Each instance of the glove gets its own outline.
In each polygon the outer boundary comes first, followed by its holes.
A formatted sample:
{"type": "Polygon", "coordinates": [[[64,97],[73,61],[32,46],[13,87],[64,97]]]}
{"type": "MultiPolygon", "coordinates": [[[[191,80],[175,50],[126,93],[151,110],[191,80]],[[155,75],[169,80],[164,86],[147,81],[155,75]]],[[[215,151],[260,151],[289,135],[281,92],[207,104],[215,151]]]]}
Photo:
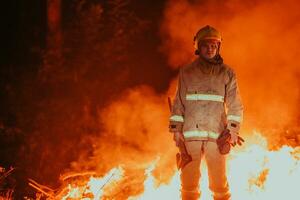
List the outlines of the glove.
{"type": "Polygon", "coordinates": [[[238,140],[238,133],[232,131],[228,132],[230,133],[230,143],[233,147],[234,146],[237,144],[238,140]]]}
{"type": "Polygon", "coordinates": [[[229,121],[227,128],[228,129],[230,134],[230,138],[229,143],[233,146],[234,146],[238,143],[239,139],[238,133],[240,128],[239,129],[239,124],[238,124],[234,122],[229,121]]]}
{"type": "Polygon", "coordinates": [[[231,148],[230,139],[231,138],[230,131],[227,129],[225,129],[220,135],[216,141],[219,151],[222,155],[228,154],[229,153],[231,148]]]}
{"type": "Polygon", "coordinates": [[[229,129],[225,129],[220,135],[216,141],[218,146],[219,152],[224,155],[229,153],[231,148],[231,145],[234,146],[237,144],[241,146],[244,141],[244,139],[239,136],[238,135],[236,132],[230,132],[230,130],[229,129]],[[236,139],[232,139],[232,137],[236,137],[236,139]]]}

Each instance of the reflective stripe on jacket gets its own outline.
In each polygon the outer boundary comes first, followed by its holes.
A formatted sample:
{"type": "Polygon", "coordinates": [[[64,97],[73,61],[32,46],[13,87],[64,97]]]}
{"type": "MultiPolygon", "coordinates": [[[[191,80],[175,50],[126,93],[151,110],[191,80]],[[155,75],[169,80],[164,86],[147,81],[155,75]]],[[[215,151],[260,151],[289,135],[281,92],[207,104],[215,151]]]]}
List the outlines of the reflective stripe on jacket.
{"type": "Polygon", "coordinates": [[[199,57],[192,63],[180,69],[177,91],[173,102],[172,111],[170,118],[170,131],[173,132],[178,131],[183,133],[186,140],[215,140],[218,136],[226,127],[232,131],[238,132],[243,118],[243,108],[240,97],[236,77],[234,72],[231,68],[224,64],[212,64],[208,63],[199,57]]]}

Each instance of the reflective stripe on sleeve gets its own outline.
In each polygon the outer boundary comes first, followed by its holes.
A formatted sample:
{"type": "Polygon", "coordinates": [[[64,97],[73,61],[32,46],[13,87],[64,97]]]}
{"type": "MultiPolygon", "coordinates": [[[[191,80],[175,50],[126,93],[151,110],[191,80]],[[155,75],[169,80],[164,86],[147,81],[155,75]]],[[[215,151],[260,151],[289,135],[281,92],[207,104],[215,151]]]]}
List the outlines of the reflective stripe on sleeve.
{"type": "Polygon", "coordinates": [[[186,96],[186,100],[200,100],[209,101],[224,102],[224,97],[220,95],[204,94],[187,94],[186,96]]]}
{"type": "Polygon", "coordinates": [[[230,120],[235,121],[240,123],[242,119],[241,120],[241,116],[235,115],[228,115],[227,118],[227,120],[230,120]]]}
{"type": "Polygon", "coordinates": [[[204,131],[194,130],[192,131],[184,131],[184,133],[183,133],[185,138],[201,137],[208,137],[213,139],[217,139],[219,136],[219,134],[211,131],[204,131]]]}
{"type": "Polygon", "coordinates": [[[183,116],[177,115],[172,115],[170,118],[171,121],[182,122],[184,122],[184,120],[183,116]]]}

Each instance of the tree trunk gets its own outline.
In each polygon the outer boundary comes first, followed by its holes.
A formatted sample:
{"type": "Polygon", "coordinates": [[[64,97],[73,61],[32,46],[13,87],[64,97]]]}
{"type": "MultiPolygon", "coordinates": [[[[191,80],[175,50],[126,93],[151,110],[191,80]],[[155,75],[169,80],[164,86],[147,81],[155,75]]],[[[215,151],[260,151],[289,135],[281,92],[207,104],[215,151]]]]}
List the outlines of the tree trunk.
{"type": "Polygon", "coordinates": [[[47,17],[48,25],[47,44],[47,48],[52,51],[54,50],[55,51],[60,52],[62,44],[61,24],[61,0],[47,0],[47,17]]]}

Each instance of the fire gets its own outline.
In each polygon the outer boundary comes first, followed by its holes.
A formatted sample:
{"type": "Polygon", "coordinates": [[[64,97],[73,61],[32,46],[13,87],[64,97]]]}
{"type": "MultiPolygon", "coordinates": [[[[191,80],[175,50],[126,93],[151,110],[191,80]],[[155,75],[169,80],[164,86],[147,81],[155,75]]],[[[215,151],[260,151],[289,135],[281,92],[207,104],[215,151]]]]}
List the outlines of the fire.
{"type": "MultiPolygon", "coordinates": [[[[274,151],[268,150],[267,141],[259,132],[253,131],[252,135],[246,138],[247,143],[244,147],[234,149],[228,157],[228,167],[227,172],[232,195],[232,200],[237,200],[241,199],[246,200],[282,199],[288,197],[295,198],[298,194],[298,189],[300,181],[300,147],[294,148],[288,146],[284,146],[278,150],[274,151]]],[[[62,197],[56,196],[55,199],[61,199],[65,200],[78,199],[90,200],[103,199],[123,199],[116,196],[116,191],[127,193],[124,189],[127,182],[132,183],[133,180],[129,180],[124,174],[125,170],[121,167],[115,167],[102,177],[92,176],[86,181],[82,175],[81,179],[68,183],[62,191],[68,191],[62,197]]],[[[168,183],[159,183],[153,175],[155,169],[160,158],[159,157],[151,163],[144,171],[146,177],[143,183],[143,190],[140,194],[128,196],[126,199],[133,200],[137,199],[141,200],[160,199],[180,199],[180,180],[178,171],[175,172],[168,183]]],[[[202,165],[202,176],[200,185],[202,193],[201,199],[211,200],[212,199],[208,186],[207,170],[205,165],[202,165]]],[[[138,179],[142,177],[131,177],[134,179],[138,179]]]]}
{"type": "Polygon", "coordinates": [[[202,27],[208,24],[218,29],[221,33],[224,40],[221,47],[221,54],[224,58],[224,62],[230,66],[236,71],[242,98],[245,109],[245,116],[243,127],[250,131],[255,127],[265,128],[264,133],[270,135],[273,139],[279,136],[272,134],[269,130],[275,128],[288,127],[292,124],[296,124],[299,117],[299,77],[299,59],[297,59],[300,28],[299,17],[299,2],[294,0],[278,1],[243,1],[239,0],[217,1],[196,1],[180,0],[178,1],[168,1],[164,14],[164,19],[161,26],[163,38],[163,49],[167,56],[170,65],[175,68],[184,65],[195,58],[192,46],[193,35],[202,27]],[[288,49],[286,52],[281,49],[288,49]]]}
{"type": "Polygon", "coordinates": [[[271,151],[267,150],[267,144],[266,139],[256,132],[254,132],[254,135],[249,139],[256,142],[250,145],[238,152],[233,152],[229,162],[229,179],[232,191],[233,199],[255,199],[259,200],[264,199],[282,199],[288,197],[294,197],[298,196],[297,191],[297,185],[299,185],[300,171],[299,156],[300,148],[293,148],[286,146],[284,146],[277,151],[271,151]]]}
{"type": "Polygon", "coordinates": [[[100,178],[96,176],[92,176],[87,180],[84,179],[83,176],[78,175],[77,178],[79,177],[79,180],[67,184],[67,186],[61,190],[61,192],[57,195],[56,195],[55,199],[67,200],[72,199],[84,199],[82,200],[100,199],[105,193],[105,191],[109,191],[111,187],[112,187],[122,178],[123,174],[123,169],[120,167],[116,167],[109,171],[105,176],[100,178]]]}
{"type": "MultiPolygon", "coordinates": [[[[283,146],[275,151],[268,148],[270,144],[274,145],[285,136],[279,135],[277,130],[285,130],[289,127],[298,126],[299,112],[299,80],[297,76],[299,72],[298,46],[300,29],[298,6],[295,0],[288,0],[282,3],[278,0],[271,4],[267,1],[255,1],[250,4],[246,1],[194,1],[182,0],[167,2],[161,24],[162,40],[161,50],[166,53],[169,65],[174,67],[181,66],[194,58],[192,43],[193,34],[201,27],[207,24],[213,25],[220,30],[224,38],[221,51],[227,63],[235,69],[239,81],[245,112],[244,126],[241,131],[247,142],[243,147],[234,149],[228,157],[227,173],[233,200],[241,200],[294,199],[298,196],[298,191],[300,176],[300,149],[287,146],[283,146]],[[254,127],[262,128],[263,132],[251,131],[254,127]]],[[[83,199],[87,200],[104,199],[152,199],[180,199],[180,178],[179,173],[175,168],[175,155],[176,149],[167,130],[167,122],[169,114],[166,101],[166,95],[174,96],[176,81],[172,81],[168,93],[157,93],[153,88],[146,86],[131,88],[123,94],[112,94],[119,97],[90,118],[89,105],[84,110],[87,114],[82,123],[84,125],[95,124],[96,128],[94,132],[101,131],[95,138],[90,139],[93,152],[91,159],[84,154],[80,156],[77,163],[72,163],[71,168],[80,173],[65,177],[62,181],[62,188],[49,199],[83,199]],[[82,173],[86,169],[94,169],[93,173],[82,173]]],[[[206,167],[203,161],[201,183],[202,199],[212,200],[210,193],[206,167]]],[[[100,89],[106,90],[106,85],[101,83],[100,89]]],[[[109,92],[101,97],[105,98],[111,96],[109,92]]],[[[286,142],[279,142],[282,146],[286,142]]]]}

